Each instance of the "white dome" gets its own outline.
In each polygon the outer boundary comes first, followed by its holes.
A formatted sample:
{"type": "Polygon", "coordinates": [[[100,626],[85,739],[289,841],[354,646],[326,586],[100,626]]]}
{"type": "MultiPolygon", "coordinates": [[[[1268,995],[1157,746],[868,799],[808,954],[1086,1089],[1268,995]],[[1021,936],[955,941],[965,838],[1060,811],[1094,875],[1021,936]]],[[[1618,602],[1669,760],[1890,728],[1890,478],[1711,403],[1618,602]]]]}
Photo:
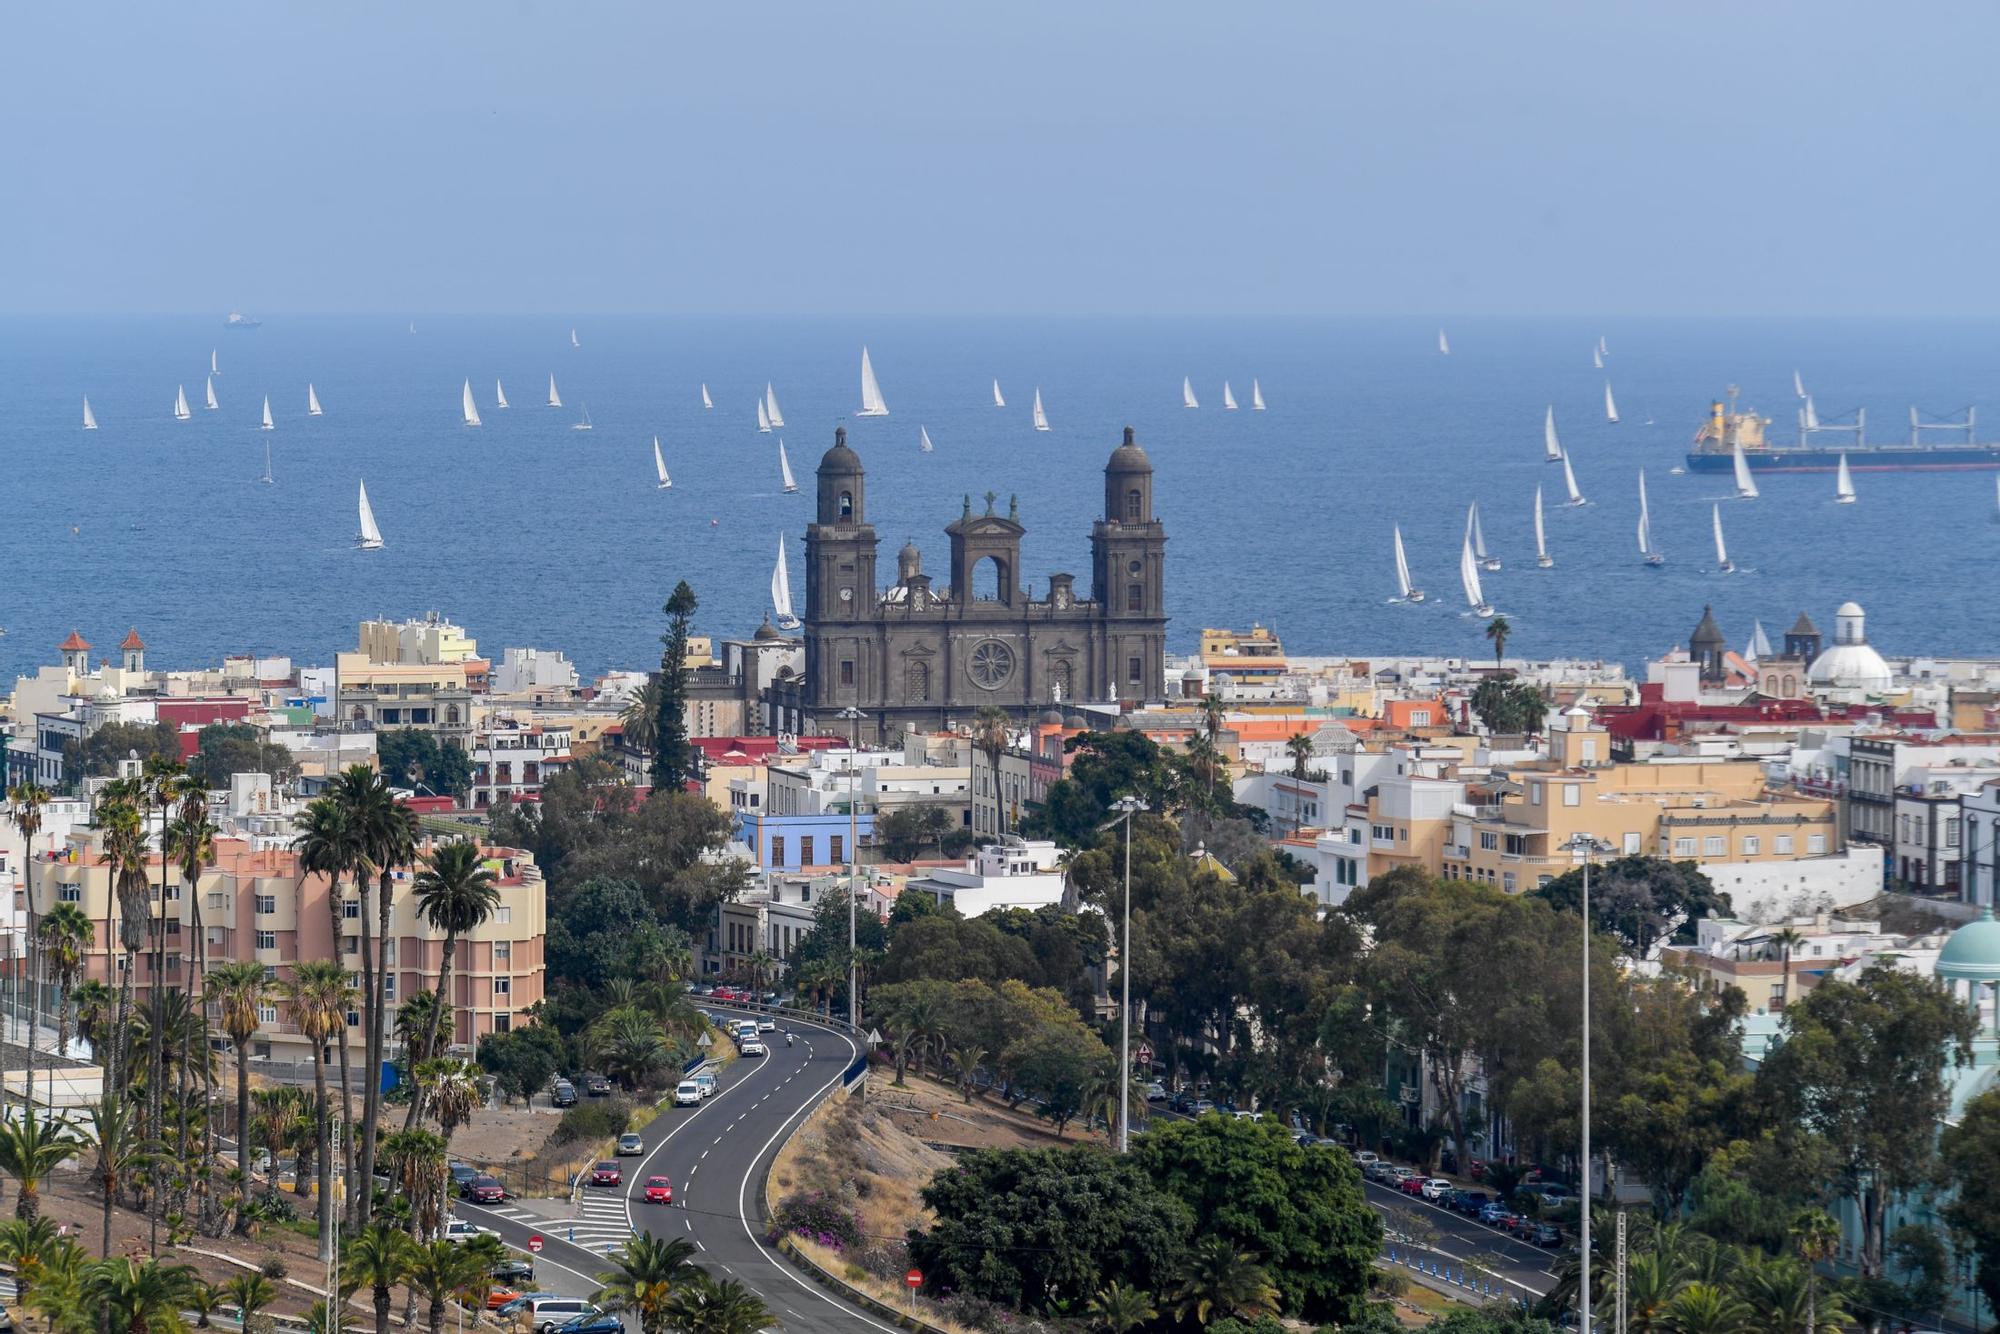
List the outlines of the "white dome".
{"type": "Polygon", "coordinates": [[[1842,604],[1836,611],[1835,616],[1848,616],[1859,617],[1864,615],[1863,610],[1858,603],[1850,600],[1842,604]]]}
{"type": "Polygon", "coordinates": [[[1877,651],[1865,643],[1843,643],[1824,651],[1808,668],[1808,680],[1815,685],[1882,691],[1892,685],[1892,675],[1885,661],[1877,651]]]}

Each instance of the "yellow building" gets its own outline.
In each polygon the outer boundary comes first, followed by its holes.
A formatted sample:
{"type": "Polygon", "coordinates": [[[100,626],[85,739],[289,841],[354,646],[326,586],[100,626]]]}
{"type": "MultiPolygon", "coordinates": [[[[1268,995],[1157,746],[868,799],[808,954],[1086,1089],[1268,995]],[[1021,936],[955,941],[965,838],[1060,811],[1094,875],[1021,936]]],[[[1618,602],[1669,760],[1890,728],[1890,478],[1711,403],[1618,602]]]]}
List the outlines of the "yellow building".
{"type": "Polygon", "coordinates": [[[1288,669],[1282,646],[1274,632],[1259,624],[1248,632],[1206,628],[1202,630],[1200,648],[1203,664],[1211,679],[1218,673],[1227,673],[1239,681],[1273,680],[1286,674],[1288,669]]]}

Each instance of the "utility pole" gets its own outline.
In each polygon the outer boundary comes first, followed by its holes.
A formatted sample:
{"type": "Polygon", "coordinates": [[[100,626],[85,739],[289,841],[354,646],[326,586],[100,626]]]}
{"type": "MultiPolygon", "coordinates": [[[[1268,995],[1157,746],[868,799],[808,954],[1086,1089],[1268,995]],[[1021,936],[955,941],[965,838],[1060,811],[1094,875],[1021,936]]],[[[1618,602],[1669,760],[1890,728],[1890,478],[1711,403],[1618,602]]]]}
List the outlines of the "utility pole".
{"type": "Polygon", "coordinates": [[[1128,795],[1113,803],[1112,809],[1124,826],[1124,887],[1121,942],[1119,956],[1121,991],[1121,1049],[1119,1065],[1119,1095],[1120,1109],[1119,1150],[1121,1154],[1129,1151],[1129,1079],[1132,1051],[1130,1036],[1131,1014],[1131,862],[1132,818],[1147,809],[1145,803],[1135,796],[1128,795]]]}
{"type": "Polygon", "coordinates": [[[850,724],[850,748],[848,784],[849,830],[846,851],[849,910],[849,1021],[851,1030],[858,1034],[857,892],[858,867],[857,838],[858,724],[866,715],[857,707],[850,705],[839,712],[838,717],[850,724]]]}
{"type": "Polygon", "coordinates": [[[1591,1208],[1590,1079],[1591,1067],[1590,1044],[1590,877],[1593,857],[1613,851],[1611,845],[1581,831],[1562,844],[1563,849],[1583,856],[1581,905],[1582,935],[1581,1036],[1580,1201],[1579,1329],[1585,1334],[1591,1334],[1593,1319],[1591,1296],[1591,1208]]]}

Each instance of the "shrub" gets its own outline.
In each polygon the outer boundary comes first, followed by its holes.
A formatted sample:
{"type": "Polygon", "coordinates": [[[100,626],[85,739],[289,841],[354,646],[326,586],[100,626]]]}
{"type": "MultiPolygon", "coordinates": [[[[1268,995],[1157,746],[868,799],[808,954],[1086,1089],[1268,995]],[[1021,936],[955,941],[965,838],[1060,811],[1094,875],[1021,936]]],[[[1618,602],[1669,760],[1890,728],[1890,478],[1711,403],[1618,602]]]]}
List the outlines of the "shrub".
{"type": "Polygon", "coordinates": [[[552,1147],[581,1142],[587,1143],[607,1139],[625,1131],[631,1115],[633,1105],[624,1098],[583,1100],[564,1112],[548,1141],[552,1147]]]}
{"type": "Polygon", "coordinates": [[[780,1201],[774,1220],[778,1230],[807,1237],[823,1245],[846,1251],[859,1246],[863,1239],[859,1218],[838,1200],[824,1192],[808,1191],[785,1197],[780,1201]]]}

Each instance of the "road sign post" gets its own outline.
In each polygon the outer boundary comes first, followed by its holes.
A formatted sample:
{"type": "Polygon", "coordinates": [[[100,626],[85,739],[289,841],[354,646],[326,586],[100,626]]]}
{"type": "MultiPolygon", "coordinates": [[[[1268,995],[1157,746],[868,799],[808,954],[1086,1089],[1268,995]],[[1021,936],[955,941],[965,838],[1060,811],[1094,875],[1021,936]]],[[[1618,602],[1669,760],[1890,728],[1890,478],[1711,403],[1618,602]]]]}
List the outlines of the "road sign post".
{"type": "Polygon", "coordinates": [[[921,1287],[923,1280],[922,1272],[915,1268],[910,1268],[904,1277],[904,1281],[909,1291],[910,1301],[910,1310],[914,1313],[914,1301],[917,1290],[921,1287]]]}
{"type": "Polygon", "coordinates": [[[539,1234],[532,1234],[528,1241],[528,1248],[531,1253],[540,1253],[544,1245],[544,1238],[539,1234]]]}

